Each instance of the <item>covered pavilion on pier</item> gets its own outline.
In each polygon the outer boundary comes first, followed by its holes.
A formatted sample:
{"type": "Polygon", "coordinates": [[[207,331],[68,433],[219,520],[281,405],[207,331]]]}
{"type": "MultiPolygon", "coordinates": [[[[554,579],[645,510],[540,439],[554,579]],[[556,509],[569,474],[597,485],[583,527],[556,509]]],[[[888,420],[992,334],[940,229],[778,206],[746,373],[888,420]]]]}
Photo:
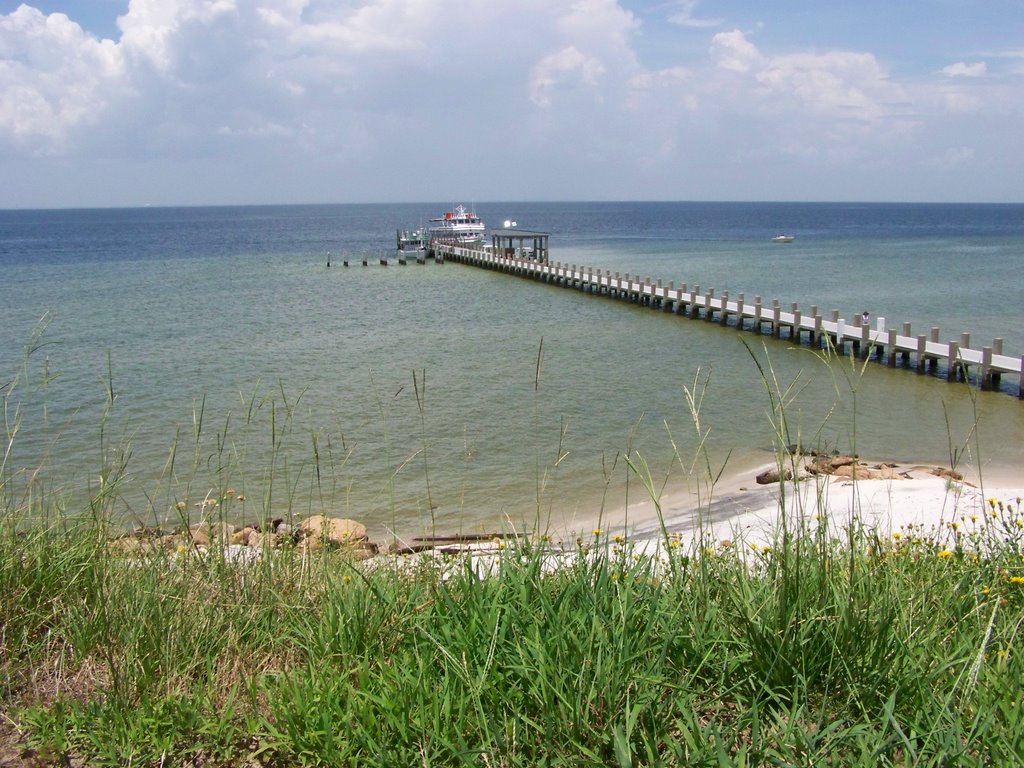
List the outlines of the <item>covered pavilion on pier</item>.
{"type": "Polygon", "coordinates": [[[517,228],[516,224],[506,222],[507,226],[491,231],[491,239],[492,247],[494,253],[507,257],[527,259],[542,263],[548,263],[549,257],[549,241],[550,233],[517,228]]]}

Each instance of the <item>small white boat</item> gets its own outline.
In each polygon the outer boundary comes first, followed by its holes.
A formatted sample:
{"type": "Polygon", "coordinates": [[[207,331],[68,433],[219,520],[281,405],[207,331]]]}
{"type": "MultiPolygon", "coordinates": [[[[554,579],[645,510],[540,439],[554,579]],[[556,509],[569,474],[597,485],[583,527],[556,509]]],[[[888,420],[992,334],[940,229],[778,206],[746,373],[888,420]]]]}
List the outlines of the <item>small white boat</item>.
{"type": "Polygon", "coordinates": [[[417,252],[421,252],[426,250],[429,240],[429,236],[424,227],[416,230],[397,231],[396,235],[398,252],[402,253],[417,252]]]}
{"type": "Polygon", "coordinates": [[[795,237],[791,235],[780,234],[770,239],[773,243],[790,243],[794,241],[795,237]]]}

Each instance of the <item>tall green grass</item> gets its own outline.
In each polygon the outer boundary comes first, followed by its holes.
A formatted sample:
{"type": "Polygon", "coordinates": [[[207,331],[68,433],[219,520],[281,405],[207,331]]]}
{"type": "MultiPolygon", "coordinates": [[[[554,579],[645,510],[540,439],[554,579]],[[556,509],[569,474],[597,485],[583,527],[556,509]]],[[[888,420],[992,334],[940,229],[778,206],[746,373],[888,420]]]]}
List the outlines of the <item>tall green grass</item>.
{"type": "Polygon", "coordinates": [[[43,531],[17,535],[6,531],[0,543],[3,707],[30,743],[98,765],[150,765],[194,761],[230,765],[253,757],[274,765],[460,765],[1011,764],[1024,754],[1019,635],[1024,609],[1021,549],[1010,545],[981,554],[970,548],[945,556],[929,542],[897,546],[856,530],[840,543],[803,531],[745,558],[741,548],[704,541],[701,551],[673,548],[656,556],[594,537],[551,569],[545,546],[524,544],[503,549],[495,572],[483,578],[470,563],[398,568],[385,562],[361,571],[336,555],[307,560],[288,552],[240,568],[217,556],[134,559],[112,556],[91,534],[73,539],[43,531]]]}
{"type": "MultiPolygon", "coordinates": [[[[90,489],[87,514],[69,515],[61,500],[4,466],[0,536],[0,692],[5,725],[0,735],[28,761],[98,765],[477,765],[481,766],[1010,765],[1024,760],[1023,671],[1019,638],[1024,618],[1023,510],[1018,499],[996,499],[963,527],[880,535],[851,519],[835,525],[813,525],[816,510],[788,509],[772,541],[753,547],[700,534],[690,543],[665,527],[657,548],[595,530],[564,550],[540,535],[520,537],[488,557],[381,558],[357,566],[335,551],[310,555],[287,549],[240,564],[225,549],[166,551],[155,548],[120,556],[109,545],[126,454],[115,440],[105,444],[103,478],[90,489]]],[[[780,467],[793,466],[783,444],[806,437],[788,415],[800,384],[775,382],[769,363],[759,358],[770,417],[778,428],[780,467]]],[[[231,502],[227,486],[243,472],[226,450],[214,464],[219,509],[231,502]]],[[[665,482],[652,477],[642,457],[630,451],[627,465],[657,506],[665,482]]],[[[706,378],[687,390],[698,445],[706,434],[699,407],[706,378]]],[[[704,464],[704,488],[709,500],[722,467],[704,464]]],[[[289,484],[324,482],[304,472],[289,484]]]]}

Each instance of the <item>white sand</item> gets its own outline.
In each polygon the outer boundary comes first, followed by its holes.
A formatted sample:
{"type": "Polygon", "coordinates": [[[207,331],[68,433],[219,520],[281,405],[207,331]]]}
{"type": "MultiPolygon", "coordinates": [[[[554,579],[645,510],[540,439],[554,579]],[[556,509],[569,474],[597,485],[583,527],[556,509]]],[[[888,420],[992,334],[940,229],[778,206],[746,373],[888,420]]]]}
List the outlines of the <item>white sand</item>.
{"type": "Polygon", "coordinates": [[[637,503],[621,514],[621,519],[606,518],[602,527],[609,535],[621,533],[638,545],[648,547],[664,543],[666,533],[678,537],[683,547],[698,541],[720,544],[723,540],[761,546],[771,542],[784,524],[795,530],[803,521],[815,527],[825,521],[838,536],[855,520],[884,537],[912,530],[928,535],[950,530],[949,523],[958,522],[964,531],[984,519],[990,497],[1012,506],[1016,517],[1022,517],[1019,499],[1024,499],[1024,477],[1008,484],[1009,475],[1002,475],[998,486],[978,485],[968,480],[958,481],[931,474],[929,466],[897,466],[894,470],[909,477],[889,480],[855,480],[826,475],[817,475],[783,484],[757,485],[753,473],[745,484],[736,479],[713,493],[710,503],[696,493],[684,493],[660,500],[661,514],[652,502],[637,503]]]}

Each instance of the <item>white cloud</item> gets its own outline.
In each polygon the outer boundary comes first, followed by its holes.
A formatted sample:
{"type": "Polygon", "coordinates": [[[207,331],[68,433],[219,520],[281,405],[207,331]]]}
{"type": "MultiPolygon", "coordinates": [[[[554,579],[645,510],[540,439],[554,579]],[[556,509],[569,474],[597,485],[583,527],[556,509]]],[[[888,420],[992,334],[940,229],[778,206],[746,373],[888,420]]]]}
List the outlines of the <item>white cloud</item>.
{"type": "Polygon", "coordinates": [[[534,67],[530,80],[530,98],[533,103],[541,107],[550,107],[552,102],[552,91],[560,87],[571,87],[577,84],[592,87],[596,85],[599,77],[604,71],[604,67],[597,59],[586,56],[572,45],[554,54],[545,57],[534,67]]]}
{"type": "Polygon", "coordinates": [[[698,0],[676,0],[673,6],[678,7],[677,11],[669,15],[668,20],[670,23],[686,27],[695,28],[706,28],[720,26],[724,21],[720,18],[697,18],[694,13],[698,4],[698,0]]]}
{"type": "Polygon", "coordinates": [[[980,62],[969,64],[963,62],[959,62],[947,66],[942,69],[942,73],[948,77],[963,77],[974,78],[983,77],[986,73],[987,68],[985,62],[980,62]]]}
{"type": "Polygon", "coordinates": [[[720,69],[748,76],[745,92],[743,82],[733,83],[735,105],[747,101],[761,106],[751,108],[773,112],[798,110],[802,120],[810,113],[864,121],[878,120],[894,112],[908,98],[902,88],[892,82],[875,57],[869,53],[834,51],[822,53],[798,53],[773,56],[764,55],[739,29],[717,34],[712,38],[710,57],[720,69]]]}
{"type": "Polygon", "coordinates": [[[712,59],[719,68],[735,72],[744,73],[761,66],[762,60],[761,54],[755,46],[747,40],[743,32],[739,30],[733,30],[729,32],[719,33],[712,38],[710,51],[712,59]]]}
{"type": "Polygon", "coordinates": [[[873,55],[862,53],[836,51],[823,54],[797,54],[774,57],[757,73],[757,80],[775,96],[786,96],[815,111],[862,120],[877,120],[890,114],[892,105],[900,103],[906,98],[901,89],[892,83],[873,55]]]}
{"type": "Polygon", "coordinates": [[[266,197],[294,189],[306,199],[370,196],[472,194],[484,200],[484,191],[437,188],[439,178],[454,187],[485,183],[488,167],[514,168],[526,181],[523,190],[490,187],[492,196],[536,194],[537,179],[548,179],[545,194],[657,195],[724,195],[700,184],[728,184],[723,167],[770,178],[779,165],[802,163],[806,169],[848,169],[868,158],[897,163],[912,149],[921,164],[958,143],[956,136],[981,115],[998,115],[1004,124],[1024,111],[1012,64],[1023,60],[1021,51],[975,53],[990,63],[957,62],[926,77],[897,79],[871,50],[815,48],[812,36],[801,46],[798,32],[787,27],[788,51],[775,49],[771,25],[701,33],[717,22],[694,0],[668,2],[673,24],[646,30],[622,0],[463,0],[457,5],[440,0],[132,0],[118,22],[120,40],[99,40],[63,14],[43,14],[27,6],[0,17],[0,166],[10,175],[16,161],[33,180],[42,170],[33,157],[58,156],[65,167],[122,169],[124,175],[189,200],[252,198],[253,179],[268,179],[266,197]],[[913,143],[945,119],[950,126],[926,153],[913,143]],[[231,190],[231,178],[244,178],[248,185],[231,190]],[[419,181],[411,182],[405,169],[416,166],[419,181]]]}
{"type": "Polygon", "coordinates": [[[111,40],[99,40],[86,34],[81,27],[63,14],[44,15],[32,7],[22,5],[12,13],[0,18],[0,134],[30,145],[33,151],[52,151],[61,148],[74,128],[98,120],[107,101],[109,84],[123,77],[124,66],[120,51],[111,40]]]}
{"type": "MultiPolygon", "coordinates": [[[[577,0],[573,2],[562,2],[568,8],[559,18],[557,24],[559,31],[569,39],[599,44],[614,53],[631,50],[633,36],[639,28],[639,23],[631,13],[620,6],[617,0],[577,0]]],[[[557,8],[559,4],[554,2],[551,8],[557,8]]]]}
{"type": "Polygon", "coordinates": [[[190,24],[200,27],[210,25],[225,17],[237,15],[238,11],[234,0],[130,0],[128,12],[117,20],[122,34],[120,43],[127,54],[141,60],[149,61],[161,73],[168,73],[176,64],[177,45],[181,40],[183,28],[190,24]]]}

